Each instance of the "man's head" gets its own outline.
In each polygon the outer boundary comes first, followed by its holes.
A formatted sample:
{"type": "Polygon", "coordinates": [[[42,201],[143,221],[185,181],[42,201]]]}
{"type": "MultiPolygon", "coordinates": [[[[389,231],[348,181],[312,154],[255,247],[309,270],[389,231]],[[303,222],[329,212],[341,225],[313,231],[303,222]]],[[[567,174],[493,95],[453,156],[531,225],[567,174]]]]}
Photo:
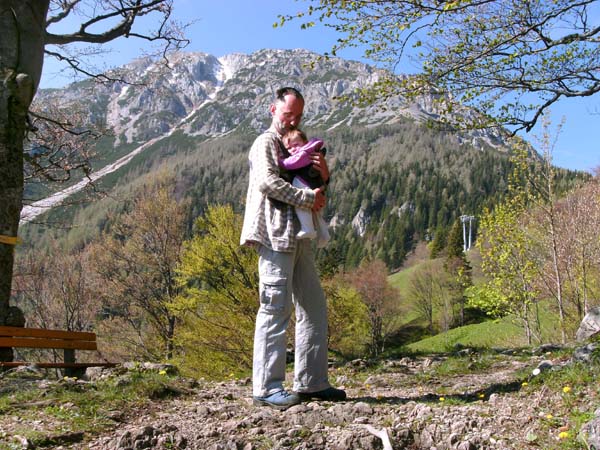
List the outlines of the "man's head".
{"type": "Polygon", "coordinates": [[[284,87],[277,90],[274,102],[269,108],[273,118],[272,123],[280,134],[285,134],[286,132],[297,128],[301,122],[304,105],[304,100],[302,95],[297,89],[290,87],[284,87]]]}
{"type": "Polygon", "coordinates": [[[308,141],[306,134],[302,131],[298,129],[294,129],[287,132],[283,135],[282,140],[287,149],[298,147],[303,147],[308,141]]]}

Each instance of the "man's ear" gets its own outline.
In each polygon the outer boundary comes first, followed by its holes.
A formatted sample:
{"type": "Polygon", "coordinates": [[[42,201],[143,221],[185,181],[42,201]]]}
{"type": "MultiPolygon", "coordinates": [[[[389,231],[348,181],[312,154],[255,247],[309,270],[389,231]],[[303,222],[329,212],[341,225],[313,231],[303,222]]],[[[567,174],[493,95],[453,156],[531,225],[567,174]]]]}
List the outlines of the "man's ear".
{"type": "Polygon", "coordinates": [[[270,113],[273,114],[275,113],[276,109],[276,105],[273,103],[272,103],[269,108],[270,113]]]}

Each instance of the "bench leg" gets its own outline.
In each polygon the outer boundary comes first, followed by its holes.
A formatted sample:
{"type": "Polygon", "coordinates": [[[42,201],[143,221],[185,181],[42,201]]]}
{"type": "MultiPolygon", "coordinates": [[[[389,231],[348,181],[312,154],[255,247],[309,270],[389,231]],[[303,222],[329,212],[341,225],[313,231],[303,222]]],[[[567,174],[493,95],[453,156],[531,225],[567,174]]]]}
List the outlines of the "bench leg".
{"type": "MultiPolygon", "coordinates": [[[[70,377],[74,377],[81,378],[85,373],[85,368],[68,368],[68,367],[64,369],[64,375],[70,377]]],[[[75,349],[64,349],[64,363],[76,363],[75,354],[75,349]]]]}

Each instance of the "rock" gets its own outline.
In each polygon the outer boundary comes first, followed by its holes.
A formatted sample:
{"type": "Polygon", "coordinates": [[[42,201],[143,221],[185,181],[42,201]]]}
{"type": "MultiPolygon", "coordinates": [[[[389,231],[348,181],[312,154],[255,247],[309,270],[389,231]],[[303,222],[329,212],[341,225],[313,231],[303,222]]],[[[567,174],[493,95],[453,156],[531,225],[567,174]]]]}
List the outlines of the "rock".
{"type": "Polygon", "coordinates": [[[27,365],[15,367],[16,368],[11,369],[12,374],[15,376],[31,378],[38,378],[43,377],[44,374],[42,369],[35,363],[32,363],[27,365]]]}
{"type": "Polygon", "coordinates": [[[600,411],[596,411],[596,417],[592,420],[582,426],[580,433],[580,437],[586,444],[587,448],[596,450],[600,449],[600,415],[597,413],[600,411]]]}
{"type": "Polygon", "coordinates": [[[577,362],[590,363],[594,358],[594,354],[596,350],[600,347],[600,345],[596,343],[591,343],[583,347],[578,348],[574,351],[572,359],[573,362],[577,362]]]}
{"type": "Polygon", "coordinates": [[[87,367],[82,379],[89,381],[96,381],[100,380],[105,379],[117,373],[117,370],[112,368],[98,367],[87,367]]]}
{"type": "Polygon", "coordinates": [[[353,411],[357,414],[367,416],[372,414],[373,413],[373,409],[368,403],[364,402],[357,402],[353,407],[353,411]]]}
{"type": "Polygon", "coordinates": [[[345,375],[341,375],[336,377],[336,385],[340,387],[343,386],[347,385],[349,381],[349,377],[345,375]]]}
{"type": "Polygon", "coordinates": [[[576,339],[579,341],[583,341],[593,336],[597,335],[600,331],[600,307],[595,307],[590,309],[583,319],[576,334],[576,339]]]}
{"type": "Polygon", "coordinates": [[[554,365],[551,361],[547,360],[544,360],[539,363],[536,368],[541,372],[547,371],[553,368],[555,366],[554,365]]]}
{"type": "Polygon", "coordinates": [[[36,447],[26,438],[18,435],[15,435],[14,438],[18,441],[21,446],[22,449],[32,449],[36,447]]]}
{"type": "Polygon", "coordinates": [[[535,348],[532,350],[532,354],[537,354],[539,355],[544,354],[550,352],[557,351],[563,349],[563,347],[557,344],[545,344],[535,348]]]}
{"type": "MultiPolygon", "coordinates": [[[[464,373],[439,376],[433,371],[423,380],[413,374],[422,368],[425,357],[419,356],[404,360],[402,364],[382,364],[374,370],[364,367],[349,365],[340,373],[347,377],[349,400],[342,402],[310,401],[282,411],[252,405],[252,387],[236,380],[213,382],[205,380],[191,388],[187,395],[157,399],[143,408],[135,409],[125,408],[118,412],[103,411],[103,417],[115,420],[114,429],[97,436],[86,433],[85,441],[67,445],[76,450],[175,449],[232,450],[286,449],[309,450],[382,449],[382,439],[369,433],[367,425],[379,430],[386,429],[393,448],[453,450],[502,450],[534,445],[540,448],[548,448],[548,441],[542,441],[549,422],[547,415],[552,412],[558,418],[561,393],[549,390],[542,396],[534,389],[512,389],[524,369],[529,370],[537,365],[558,370],[562,368],[561,362],[539,361],[545,357],[531,356],[530,351],[499,356],[490,369],[480,373],[464,373]],[[442,393],[448,398],[465,398],[465,403],[439,402],[442,393]],[[369,376],[373,385],[366,390],[362,381],[369,376]],[[527,441],[527,435],[538,436],[537,441],[527,441]],[[476,394],[486,392],[483,399],[476,394]]],[[[0,442],[10,439],[10,445],[21,448],[14,438],[20,429],[48,426],[40,414],[32,422],[21,412],[25,406],[20,406],[0,416],[0,442]]],[[[592,444],[597,441],[599,410],[595,420],[584,426],[582,435],[592,444]]],[[[14,380],[4,377],[0,382],[17,382],[11,392],[16,392],[25,384],[41,385],[41,381],[28,379],[14,380]]],[[[48,390],[64,386],[70,389],[80,385],[62,380],[48,380],[48,390]]],[[[572,397],[582,411],[588,411],[593,397],[572,397]]],[[[121,377],[126,385],[136,379],[132,371],[111,380],[111,386],[118,386],[121,377]]],[[[444,361],[445,356],[429,356],[428,360],[435,364],[444,361]]],[[[74,410],[77,402],[61,404],[68,410],[74,410]]],[[[81,384],[81,389],[94,389],[94,382],[81,384]]],[[[141,362],[137,370],[146,370],[141,362]]],[[[45,434],[58,435],[61,430],[45,434]]],[[[43,406],[36,400],[35,407],[43,406]]],[[[582,385],[577,391],[585,392],[582,385]]]]}

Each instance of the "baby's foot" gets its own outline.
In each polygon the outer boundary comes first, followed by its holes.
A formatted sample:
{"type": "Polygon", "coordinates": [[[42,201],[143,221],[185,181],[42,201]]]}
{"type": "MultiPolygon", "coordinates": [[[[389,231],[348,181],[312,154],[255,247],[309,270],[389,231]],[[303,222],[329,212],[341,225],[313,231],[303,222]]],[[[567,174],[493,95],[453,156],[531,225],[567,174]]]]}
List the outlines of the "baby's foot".
{"type": "Polygon", "coordinates": [[[317,235],[316,231],[302,231],[302,230],[298,232],[296,236],[297,239],[315,239],[317,235]]]}

